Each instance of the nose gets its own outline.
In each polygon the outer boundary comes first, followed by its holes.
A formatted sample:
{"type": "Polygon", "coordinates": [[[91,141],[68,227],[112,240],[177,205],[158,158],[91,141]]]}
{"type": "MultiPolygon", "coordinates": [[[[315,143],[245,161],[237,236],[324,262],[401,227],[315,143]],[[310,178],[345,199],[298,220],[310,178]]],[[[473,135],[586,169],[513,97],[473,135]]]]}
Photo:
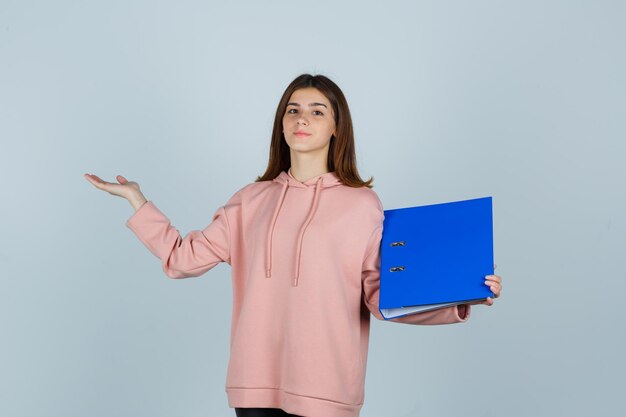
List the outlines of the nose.
{"type": "Polygon", "coordinates": [[[307,122],[302,116],[298,118],[297,123],[299,125],[306,125],[308,124],[308,120],[307,122]]]}

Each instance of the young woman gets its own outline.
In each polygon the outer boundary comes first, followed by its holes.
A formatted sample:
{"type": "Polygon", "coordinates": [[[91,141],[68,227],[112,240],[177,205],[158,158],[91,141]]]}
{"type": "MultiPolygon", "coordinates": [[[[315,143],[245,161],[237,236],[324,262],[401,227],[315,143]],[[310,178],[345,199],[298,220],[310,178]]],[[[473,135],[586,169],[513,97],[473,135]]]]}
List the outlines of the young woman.
{"type": "MultiPolygon", "coordinates": [[[[198,277],[223,261],[232,266],[233,306],[229,361],[226,388],[229,404],[239,417],[296,416],[319,417],[357,417],[364,402],[364,390],[371,312],[378,320],[384,320],[378,309],[379,291],[380,245],[383,221],[383,207],[369,180],[362,180],[357,171],[352,122],[347,102],[340,88],[326,76],[303,74],[292,80],[279,102],[274,123],[268,165],[264,174],[235,192],[225,204],[217,209],[205,229],[191,231],[184,238],[152,201],[147,201],[136,182],[117,176],[119,184],[106,182],[93,175],[84,175],[97,188],[127,199],[136,211],[125,223],[152,253],[160,259],[165,273],[170,278],[198,277]]],[[[418,325],[433,325],[466,322],[470,315],[470,303],[396,318],[390,321],[418,325]]],[[[489,274],[485,282],[498,298],[501,290],[501,277],[489,274]]],[[[493,298],[479,303],[493,305],[493,298]]]]}

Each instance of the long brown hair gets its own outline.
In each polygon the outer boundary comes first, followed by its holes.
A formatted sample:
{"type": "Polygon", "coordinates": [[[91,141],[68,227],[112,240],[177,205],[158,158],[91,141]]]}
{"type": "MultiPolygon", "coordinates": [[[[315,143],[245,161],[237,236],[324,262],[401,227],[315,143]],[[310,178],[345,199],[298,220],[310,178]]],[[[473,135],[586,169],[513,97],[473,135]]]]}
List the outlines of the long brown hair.
{"type": "Polygon", "coordinates": [[[292,81],[283,93],[277,108],[274,122],[270,148],[268,165],[264,174],[256,178],[255,182],[275,179],[282,171],[286,171],[291,167],[290,150],[282,132],[282,120],[290,97],[297,89],[312,87],[324,94],[331,104],[333,108],[337,136],[332,135],[330,140],[327,164],[329,172],[333,170],[342,183],[351,187],[367,187],[372,188],[373,177],[366,181],[362,180],[358,174],[355,151],[353,127],[348,104],[342,91],[333,81],[322,75],[301,74],[292,81]]]}

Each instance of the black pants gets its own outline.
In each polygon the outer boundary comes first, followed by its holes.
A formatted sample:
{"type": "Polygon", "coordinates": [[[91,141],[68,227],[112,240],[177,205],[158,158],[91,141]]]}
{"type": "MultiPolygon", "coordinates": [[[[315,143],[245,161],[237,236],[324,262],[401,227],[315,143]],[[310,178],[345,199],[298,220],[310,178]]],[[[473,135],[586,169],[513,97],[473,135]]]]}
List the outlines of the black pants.
{"type": "Polygon", "coordinates": [[[292,414],[290,414],[278,408],[235,408],[236,416],[239,417],[302,417],[292,414]]]}

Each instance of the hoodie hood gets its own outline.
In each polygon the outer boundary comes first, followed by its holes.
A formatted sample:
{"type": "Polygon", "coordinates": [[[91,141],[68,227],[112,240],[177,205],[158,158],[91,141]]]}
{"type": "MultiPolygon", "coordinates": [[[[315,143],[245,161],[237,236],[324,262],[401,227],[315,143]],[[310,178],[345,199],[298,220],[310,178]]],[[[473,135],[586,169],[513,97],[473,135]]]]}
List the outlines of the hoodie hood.
{"type": "Polygon", "coordinates": [[[297,286],[299,274],[302,243],[306,229],[314,216],[318,205],[322,189],[329,188],[343,184],[336,175],[334,171],[325,173],[301,182],[293,177],[289,168],[288,172],[283,171],[275,178],[272,181],[280,185],[282,188],[274,210],[267,237],[265,266],[266,272],[266,278],[271,278],[272,244],[272,237],[275,223],[280,213],[285,196],[289,187],[295,187],[299,188],[310,189],[315,193],[312,202],[308,215],[299,230],[297,243],[293,286],[297,286]]]}

